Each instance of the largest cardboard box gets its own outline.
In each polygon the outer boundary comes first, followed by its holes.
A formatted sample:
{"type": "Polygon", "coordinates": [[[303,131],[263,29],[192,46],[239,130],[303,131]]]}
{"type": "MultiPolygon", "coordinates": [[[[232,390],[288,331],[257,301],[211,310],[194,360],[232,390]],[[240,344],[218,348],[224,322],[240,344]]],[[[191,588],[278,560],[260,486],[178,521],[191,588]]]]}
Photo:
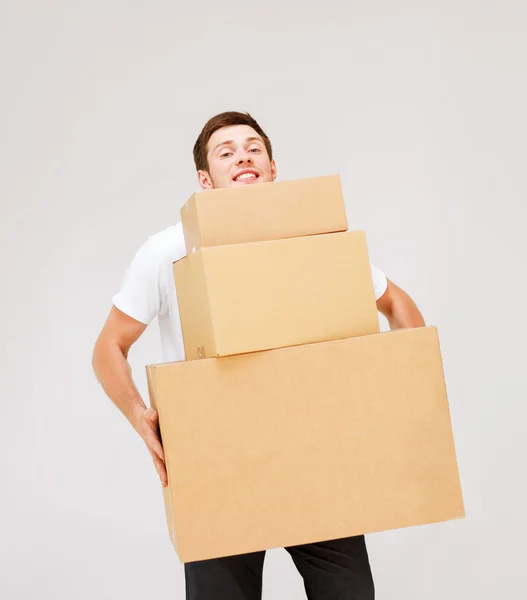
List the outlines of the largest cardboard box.
{"type": "Polygon", "coordinates": [[[464,514],[437,331],[432,326],[215,359],[147,366],[151,402],[158,410],[170,486],[164,490],[170,536],[182,562],[313,542],[457,518],[464,514]]]}
{"type": "Polygon", "coordinates": [[[288,239],[204,248],[174,263],[174,273],[185,351],[187,360],[230,355],[327,340],[378,333],[379,324],[365,234],[361,230],[288,239]]]}

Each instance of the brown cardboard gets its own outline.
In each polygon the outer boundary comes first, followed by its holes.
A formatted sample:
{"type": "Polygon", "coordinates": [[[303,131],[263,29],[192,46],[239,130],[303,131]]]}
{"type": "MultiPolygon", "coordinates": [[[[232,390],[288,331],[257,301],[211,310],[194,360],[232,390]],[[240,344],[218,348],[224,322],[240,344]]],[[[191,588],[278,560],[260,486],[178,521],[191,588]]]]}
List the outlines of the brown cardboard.
{"type": "Polygon", "coordinates": [[[378,333],[379,325],[368,253],[364,232],[355,231],[279,240],[203,248],[173,264],[184,343],[187,360],[229,355],[321,341],[378,333]]]}
{"type": "Polygon", "coordinates": [[[151,392],[157,406],[170,483],[167,511],[171,536],[182,562],[250,552],[448,520],[464,516],[464,512],[437,332],[432,326],[222,358],[148,366],[151,392]]]}
{"type": "Polygon", "coordinates": [[[180,210],[187,254],[203,247],[287,238],[316,234],[337,232],[347,230],[347,220],[339,175],[321,177],[210,190],[195,193],[180,210]]]}

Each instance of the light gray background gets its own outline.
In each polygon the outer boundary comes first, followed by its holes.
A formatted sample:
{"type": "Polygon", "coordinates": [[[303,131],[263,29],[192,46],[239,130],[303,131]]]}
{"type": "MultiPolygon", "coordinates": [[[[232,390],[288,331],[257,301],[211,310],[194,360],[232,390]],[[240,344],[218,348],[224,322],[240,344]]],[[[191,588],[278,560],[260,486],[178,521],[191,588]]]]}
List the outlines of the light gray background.
{"type": "MultiPolygon", "coordinates": [[[[129,261],[146,236],[176,222],[181,205],[196,188],[191,149],[204,121],[221,110],[251,110],[273,140],[281,179],[341,173],[351,228],[366,229],[372,261],[412,295],[429,323],[439,327],[459,462],[468,516],[467,520],[371,535],[368,539],[379,599],[516,598],[525,590],[526,489],[525,260],[527,97],[527,11],[523,0],[494,2],[472,0],[296,3],[273,0],[259,3],[96,0],[75,2],[3,0],[0,13],[2,316],[3,320],[0,533],[1,546],[0,597],[7,599],[183,598],[183,572],[168,539],[160,488],[149,456],[138,436],[103,394],[91,371],[91,350],[129,261]]],[[[304,599],[302,581],[284,550],[269,551],[265,568],[265,599],[304,599]]],[[[156,323],[133,349],[130,360],[139,386],[146,398],[144,365],[161,359],[156,323]]]]}

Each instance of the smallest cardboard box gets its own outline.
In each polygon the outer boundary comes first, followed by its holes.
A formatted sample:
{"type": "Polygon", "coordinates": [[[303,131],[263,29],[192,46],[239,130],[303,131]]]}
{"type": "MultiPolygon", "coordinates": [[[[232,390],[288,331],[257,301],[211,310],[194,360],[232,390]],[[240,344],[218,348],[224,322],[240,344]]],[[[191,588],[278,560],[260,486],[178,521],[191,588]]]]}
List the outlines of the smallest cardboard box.
{"type": "Polygon", "coordinates": [[[308,179],[247,185],[233,188],[218,189],[195,193],[180,210],[187,254],[204,247],[298,237],[308,235],[346,231],[348,227],[340,180],[338,174],[308,179]]]}

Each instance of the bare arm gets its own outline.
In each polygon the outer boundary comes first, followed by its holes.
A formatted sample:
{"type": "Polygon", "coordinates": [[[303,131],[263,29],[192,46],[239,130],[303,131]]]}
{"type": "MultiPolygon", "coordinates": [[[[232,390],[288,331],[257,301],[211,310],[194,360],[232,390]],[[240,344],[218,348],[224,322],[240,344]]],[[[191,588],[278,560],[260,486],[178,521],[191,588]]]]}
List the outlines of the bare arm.
{"type": "Polygon", "coordinates": [[[145,442],[149,450],[163,485],[167,486],[167,478],[162,447],[158,431],[158,414],[154,409],[146,407],[133,381],[130,366],[127,360],[128,353],[130,348],[146,329],[146,325],[130,317],[113,306],[107,320],[98,338],[94,348],[92,363],[97,378],[108,396],[125,416],[145,442]]]}
{"type": "Polygon", "coordinates": [[[391,330],[403,328],[420,327],[425,326],[424,320],[417,306],[406,292],[389,280],[386,291],[377,301],[377,308],[388,320],[391,330]]]}

